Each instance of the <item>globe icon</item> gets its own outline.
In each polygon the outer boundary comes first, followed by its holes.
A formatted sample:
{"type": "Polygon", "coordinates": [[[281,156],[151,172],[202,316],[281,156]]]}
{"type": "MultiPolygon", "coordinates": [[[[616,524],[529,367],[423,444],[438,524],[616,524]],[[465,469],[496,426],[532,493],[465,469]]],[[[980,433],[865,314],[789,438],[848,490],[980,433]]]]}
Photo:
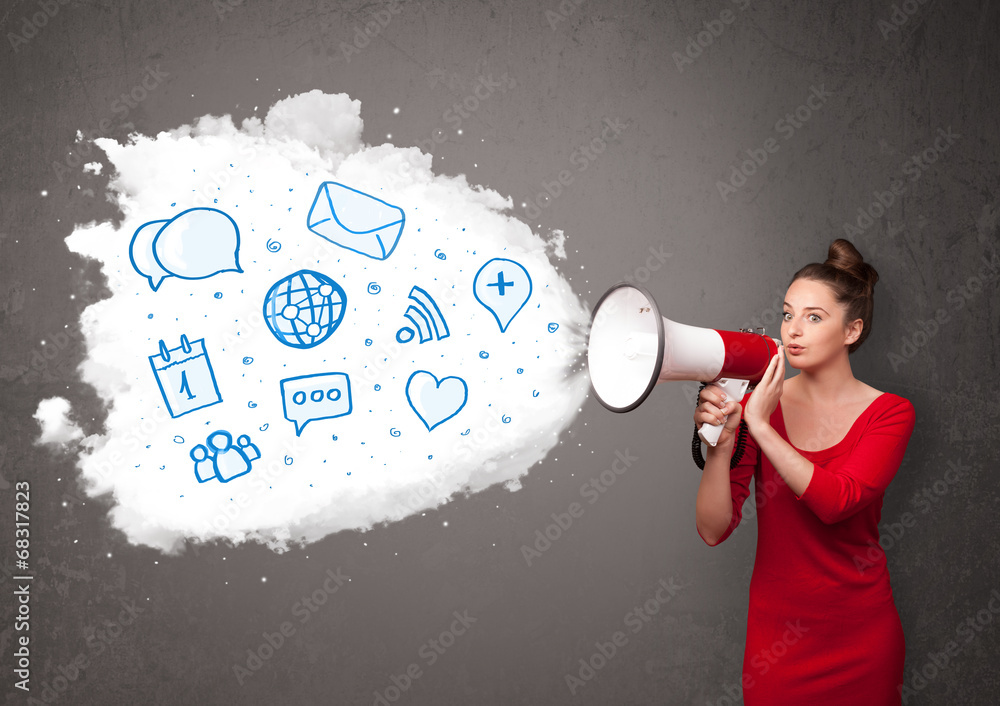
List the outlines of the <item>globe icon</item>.
{"type": "Polygon", "coordinates": [[[346,309],[346,293],[340,285],[324,274],[309,270],[301,270],[274,283],[265,296],[263,312],[267,326],[275,337],[286,346],[302,349],[311,348],[325,341],[338,327],[343,319],[346,309]]]}

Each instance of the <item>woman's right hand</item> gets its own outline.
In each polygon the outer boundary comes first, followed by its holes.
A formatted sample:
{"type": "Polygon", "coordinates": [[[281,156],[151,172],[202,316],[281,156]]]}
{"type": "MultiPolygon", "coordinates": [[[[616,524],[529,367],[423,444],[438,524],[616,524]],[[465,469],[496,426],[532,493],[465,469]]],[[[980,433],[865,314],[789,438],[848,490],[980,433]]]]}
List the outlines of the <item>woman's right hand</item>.
{"type": "Polygon", "coordinates": [[[721,387],[711,382],[699,392],[699,403],[693,417],[696,426],[700,428],[702,424],[707,423],[717,426],[723,423],[723,418],[728,415],[721,432],[715,448],[724,447],[733,443],[742,415],[742,407],[740,403],[733,400],[725,399],[725,394],[721,387]]]}

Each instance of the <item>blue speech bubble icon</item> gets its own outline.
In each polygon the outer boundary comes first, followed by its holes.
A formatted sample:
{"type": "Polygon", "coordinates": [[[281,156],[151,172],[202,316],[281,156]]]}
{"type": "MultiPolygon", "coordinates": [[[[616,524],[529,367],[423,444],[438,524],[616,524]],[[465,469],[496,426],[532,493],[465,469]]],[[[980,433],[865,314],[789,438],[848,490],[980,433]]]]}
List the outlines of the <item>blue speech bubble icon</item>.
{"type": "Polygon", "coordinates": [[[477,300],[492,313],[503,333],[518,312],[524,307],[532,292],[532,282],[527,270],[517,262],[503,258],[494,258],[485,263],[477,273],[474,282],[474,294],[477,300]]]}
{"type": "Polygon", "coordinates": [[[207,278],[226,271],[242,272],[238,259],[240,243],[239,230],[234,220],[225,212],[210,208],[192,208],[178,214],[168,221],[151,221],[137,228],[130,244],[130,259],[135,270],[147,279],[152,290],[156,291],[164,279],[171,276],[191,280],[207,278]]]}
{"type": "Polygon", "coordinates": [[[281,389],[285,418],[295,424],[297,437],[301,435],[302,431],[309,422],[349,415],[353,409],[349,376],[345,373],[322,373],[310,375],[288,378],[281,381],[281,389]]]}
{"type": "Polygon", "coordinates": [[[130,244],[130,259],[134,269],[148,280],[151,288],[156,291],[164,278],[172,275],[162,268],[156,260],[153,251],[153,243],[158,233],[168,221],[163,219],[145,223],[137,229],[130,244]]]}

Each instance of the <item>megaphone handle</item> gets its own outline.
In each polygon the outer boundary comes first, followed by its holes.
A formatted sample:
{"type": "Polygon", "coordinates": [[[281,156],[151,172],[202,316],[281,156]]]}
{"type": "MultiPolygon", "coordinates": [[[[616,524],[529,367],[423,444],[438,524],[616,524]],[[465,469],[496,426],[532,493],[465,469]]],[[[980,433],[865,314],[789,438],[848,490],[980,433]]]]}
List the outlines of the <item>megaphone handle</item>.
{"type": "MultiPolygon", "coordinates": [[[[743,397],[749,385],[749,380],[722,378],[714,383],[723,389],[726,394],[728,400],[742,400],[743,397]]],[[[714,425],[706,422],[701,425],[698,433],[703,442],[715,448],[722,430],[729,416],[725,414],[722,424],[714,425]]]]}

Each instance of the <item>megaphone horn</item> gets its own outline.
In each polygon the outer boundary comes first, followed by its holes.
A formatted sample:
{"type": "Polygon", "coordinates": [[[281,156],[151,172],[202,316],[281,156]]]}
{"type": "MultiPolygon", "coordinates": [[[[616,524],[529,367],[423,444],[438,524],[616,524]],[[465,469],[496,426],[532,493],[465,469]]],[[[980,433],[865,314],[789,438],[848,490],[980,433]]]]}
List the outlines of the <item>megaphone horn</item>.
{"type": "MultiPolygon", "coordinates": [[[[611,411],[623,413],[637,408],[659,382],[685,380],[715,383],[724,389],[729,399],[741,400],[748,387],[761,381],[771,359],[778,352],[779,340],[743,328],[737,332],[698,327],[679,323],[662,316],[656,303],[646,288],[622,282],[612,286],[601,298],[593,310],[588,340],[588,368],[593,392],[602,405],[611,411]]],[[[723,426],[704,423],[699,430],[699,435],[705,443],[715,447],[723,426]]]]}

